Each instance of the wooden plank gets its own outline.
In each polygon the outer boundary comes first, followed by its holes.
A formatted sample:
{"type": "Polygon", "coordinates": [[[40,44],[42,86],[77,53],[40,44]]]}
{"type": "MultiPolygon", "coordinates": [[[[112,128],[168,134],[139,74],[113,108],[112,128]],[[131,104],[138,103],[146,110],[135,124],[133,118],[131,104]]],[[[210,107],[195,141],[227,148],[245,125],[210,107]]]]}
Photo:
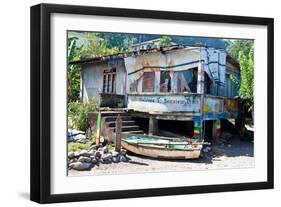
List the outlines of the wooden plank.
{"type": "Polygon", "coordinates": [[[120,114],[118,114],[116,121],[116,132],[115,130],[116,134],[115,147],[115,151],[120,152],[121,148],[121,144],[122,128],[122,120],[120,114]]]}

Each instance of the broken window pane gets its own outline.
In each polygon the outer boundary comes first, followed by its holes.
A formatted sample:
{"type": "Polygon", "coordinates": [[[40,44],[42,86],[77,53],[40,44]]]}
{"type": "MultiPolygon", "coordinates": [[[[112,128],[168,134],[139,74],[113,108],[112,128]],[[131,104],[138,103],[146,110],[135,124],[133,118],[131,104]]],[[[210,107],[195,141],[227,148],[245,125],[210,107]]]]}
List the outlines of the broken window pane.
{"type": "Polygon", "coordinates": [[[112,74],[112,91],[110,92],[115,93],[115,89],[116,91],[115,86],[115,74],[112,74]]]}
{"type": "Polygon", "coordinates": [[[130,82],[129,88],[130,92],[138,92],[137,87],[138,89],[138,80],[133,81],[131,84],[130,82]]]}
{"type": "Polygon", "coordinates": [[[204,90],[205,94],[211,94],[211,88],[212,82],[207,73],[205,73],[204,82],[204,90]]]}
{"type": "Polygon", "coordinates": [[[142,89],[143,92],[154,92],[154,86],[155,76],[155,72],[144,72],[143,74],[142,89]]]}
{"type": "Polygon", "coordinates": [[[171,78],[170,71],[161,71],[160,76],[160,92],[171,92],[171,78]]]}
{"type": "Polygon", "coordinates": [[[180,92],[189,92],[196,93],[197,89],[197,68],[193,68],[195,69],[184,70],[186,71],[180,71],[176,72],[177,80],[177,91],[180,92]]]}

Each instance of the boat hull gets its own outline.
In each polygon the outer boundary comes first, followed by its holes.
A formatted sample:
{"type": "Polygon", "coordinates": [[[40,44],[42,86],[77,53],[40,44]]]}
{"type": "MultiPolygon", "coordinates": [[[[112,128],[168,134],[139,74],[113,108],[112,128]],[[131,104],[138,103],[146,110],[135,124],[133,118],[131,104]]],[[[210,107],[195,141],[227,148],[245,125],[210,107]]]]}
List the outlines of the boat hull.
{"type": "Polygon", "coordinates": [[[129,151],[139,155],[142,155],[155,158],[172,159],[197,159],[199,158],[202,146],[197,146],[197,148],[195,149],[181,149],[163,148],[159,148],[151,146],[144,145],[140,145],[135,143],[131,143],[124,140],[122,140],[121,143],[122,147],[129,151]]]}

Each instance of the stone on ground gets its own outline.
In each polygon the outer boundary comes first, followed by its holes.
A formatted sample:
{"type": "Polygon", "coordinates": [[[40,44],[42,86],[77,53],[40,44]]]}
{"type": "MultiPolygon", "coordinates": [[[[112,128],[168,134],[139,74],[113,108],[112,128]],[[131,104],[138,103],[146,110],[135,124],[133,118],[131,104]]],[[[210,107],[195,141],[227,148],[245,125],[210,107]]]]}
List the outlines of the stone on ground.
{"type": "Polygon", "coordinates": [[[109,151],[108,147],[106,146],[105,145],[102,149],[103,153],[108,153],[109,151]]]}
{"type": "Polygon", "coordinates": [[[90,169],[92,165],[91,163],[81,162],[73,162],[75,163],[70,163],[69,166],[70,169],[81,170],[88,170],[90,169]]]}
{"type": "Polygon", "coordinates": [[[75,152],[69,152],[68,154],[68,158],[71,159],[75,157],[75,152]]]}
{"type": "Polygon", "coordinates": [[[89,157],[84,156],[80,156],[78,160],[80,162],[85,162],[90,163],[91,162],[91,158],[89,157]]]}

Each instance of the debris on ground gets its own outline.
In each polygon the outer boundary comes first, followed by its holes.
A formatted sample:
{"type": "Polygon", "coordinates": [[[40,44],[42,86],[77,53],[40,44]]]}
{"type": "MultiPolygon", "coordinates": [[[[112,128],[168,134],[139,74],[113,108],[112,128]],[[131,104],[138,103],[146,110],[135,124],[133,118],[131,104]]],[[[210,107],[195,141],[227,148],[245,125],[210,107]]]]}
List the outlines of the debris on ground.
{"type": "Polygon", "coordinates": [[[67,139],[68,137],[68,142],[74,141],[76,142],[85,143],[87,142],[87,138],[84,131],[82,131],[75,129],[68,129],[68,134],[67,139]]]}

